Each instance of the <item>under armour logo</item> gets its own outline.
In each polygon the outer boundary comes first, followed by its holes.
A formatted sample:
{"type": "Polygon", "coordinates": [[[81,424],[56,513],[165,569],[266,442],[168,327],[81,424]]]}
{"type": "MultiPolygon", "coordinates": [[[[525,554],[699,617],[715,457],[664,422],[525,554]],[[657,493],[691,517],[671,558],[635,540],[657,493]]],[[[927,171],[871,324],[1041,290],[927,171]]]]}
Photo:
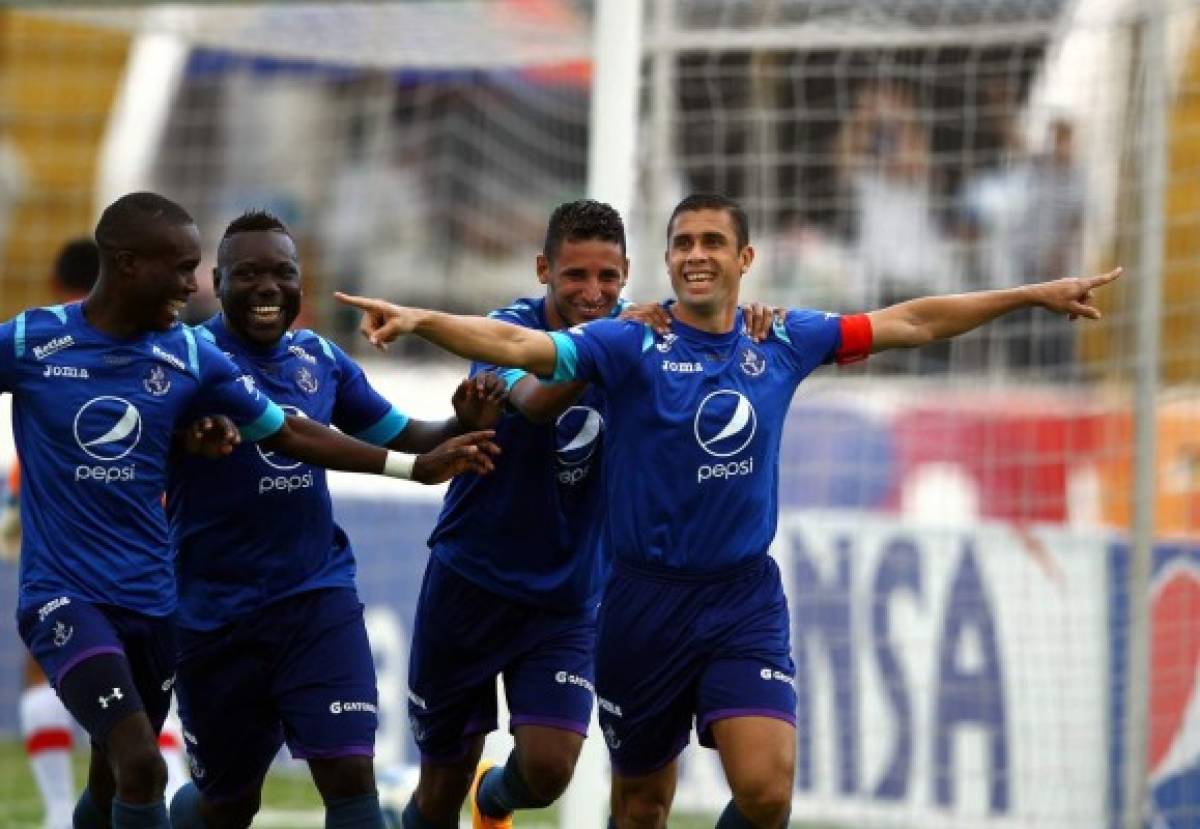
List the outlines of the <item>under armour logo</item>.
{"type": "Polygon", "coordinates": [[[120,688],[115,686],[112,690],[112,694],[105,696],[100,696],[98,700],[102,708],[106,710],[108,709],[110,702],[122,700],[124,696],[120,688]]]}

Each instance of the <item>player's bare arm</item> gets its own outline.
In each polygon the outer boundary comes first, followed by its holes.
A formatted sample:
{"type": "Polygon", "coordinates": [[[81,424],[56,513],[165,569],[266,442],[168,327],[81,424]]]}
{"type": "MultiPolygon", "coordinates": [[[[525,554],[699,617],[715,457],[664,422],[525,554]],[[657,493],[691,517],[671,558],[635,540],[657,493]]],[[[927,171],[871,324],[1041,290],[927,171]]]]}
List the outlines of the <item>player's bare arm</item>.
{"type": "Polygon", "coordinates": [[[1071,277],[1009,289],[919,298],[872,312],[868,315],[872,326],[872,352],[878,352],[888,349],[914,347],[963,334],[1008,313],[1026,308],[1039,307],[1058,314],[1097,320],[1103,316],[1094,303],[1094,292],[1120,277],[1123,269],[1117,268],[1107,273],[1088,277],[1071,277]]]}
{"type": "Polygon", "coordinates": [[[406,452],[427,452],[449,439],[465,433],[490,429],[499,421],[507,394],[504,382],[493,372],[482,372],[461,382],[452,397],[455,416],[441,421],[429,421],[411,420],[403,431],[387,444],[388,448],[406,452]]]}
{"type": "Polygon", "coordinates": [[[555,419],[570,407],[587,388],[588,383],[584,381],[576,381],[561,383],[550,383],[541,381],[531,375],[527,375],[519,380],[509,392],[509,403],[528,420],[535,423],[546,423],[555,419]]]}
{"type": "Polygon", "coordinates": [[[371,344],[381,349],[404,334],[415,334],[450,352],[467,359],[498,365],[520,368],[542,376],[553,374],[556,360],[556,347],[547,333],[530,329],[489,318],[455,315],[424,309],[399,306],[381,300],[338,293],[334,296],[341,302],[364,312],[360,330],[371,344]]]}
{"type": "MultiPolygon", "coordinates": [[[[365,443],[309,419],[287,416],[283,428],[260,442],[263,446],[309,464],[342,471],[378,474],[386,474],[390,451],[385,448],[365,443]]],[[[491,458],[500,450],[491,440],[495,433],[489,430],[464,434],[446,441],[431,451],[416,456],[408,477],[423,484],[440,483],[462,473],[486,474],[495,468],[491,458]]]]}

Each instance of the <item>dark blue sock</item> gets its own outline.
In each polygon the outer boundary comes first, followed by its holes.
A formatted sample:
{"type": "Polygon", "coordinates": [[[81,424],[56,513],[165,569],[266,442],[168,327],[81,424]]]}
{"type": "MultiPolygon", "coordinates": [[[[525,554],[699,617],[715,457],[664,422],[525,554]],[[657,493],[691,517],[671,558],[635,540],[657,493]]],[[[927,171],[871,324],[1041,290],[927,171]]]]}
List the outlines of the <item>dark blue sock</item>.
{"type": "Polygon", "coordinates": [[[359,796],[329,800],[325,804],[325,829],[385,829],[378,796],[374,794],[364,794],[359,796]]]}
{"type": "Polygon", "coordinates": [[[172,829],[206,829],[206,825],[201,816],[199,810],[201,798],[200,792],[193,783],[189,781],[176,792],[169,806],[169,813],[172,829]]]}
{"type": "Polygon", "coordinates": [[[73,829],[110,829],[110,820],[95,804],[91,797],[90,790],[85,787],[78,800],[73,815],[73,829]]]}
{"type": "Polygon", "coordinates": [[[171,829],[165,802],[161,800],[150,804],[129,804],[114,798],[112,805],[112,829],[171,829]]]}
{"type": "Polygon", "coordinates": [[[487,772],[478,788],[477,801],[481,814],[495,818],[503,818],[518,809],[544,808],[553,802],[536,797],[520,774],[515,749],[503,768],[495,767],[487,772]]]}
{"type": "Polygon", "coordinates": [[[403,829],[457,829],[457,822],[453,823],[448,826],[440,826],[424,817],[419,810],[416,804],[416,798],[415,793],[406,806],[402,815],[402,825],[403,829]]]}
{"type": "Polygon", "coordinates": [[[735,802],[731,799],[717,821],[715,829],[757,829],[754,824],[749,821],[745,817],[736,806],[735,802]]]}

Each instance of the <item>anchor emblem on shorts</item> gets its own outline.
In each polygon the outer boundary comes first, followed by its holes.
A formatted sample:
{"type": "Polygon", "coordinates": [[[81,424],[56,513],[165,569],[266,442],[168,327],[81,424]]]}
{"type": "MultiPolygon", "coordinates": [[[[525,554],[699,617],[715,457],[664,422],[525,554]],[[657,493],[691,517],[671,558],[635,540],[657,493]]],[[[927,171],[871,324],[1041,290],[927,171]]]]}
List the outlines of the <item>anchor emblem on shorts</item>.
{"type": "Polygon", "coordinates": [[[117,700],[118,701],[123,699],[124,695],[119,687],[113,687],[111,695],[103,695],[98,698],[99,703],[103,709],[107,710],[111,701],[117,700]]]}
{"type": "Polygon", "coordinates": [[[73,626],[68,625],[60,620],[56,622],[53,631],[53,643],[58,647],[62,647],[69,641],[73,634],[73,626]]]}

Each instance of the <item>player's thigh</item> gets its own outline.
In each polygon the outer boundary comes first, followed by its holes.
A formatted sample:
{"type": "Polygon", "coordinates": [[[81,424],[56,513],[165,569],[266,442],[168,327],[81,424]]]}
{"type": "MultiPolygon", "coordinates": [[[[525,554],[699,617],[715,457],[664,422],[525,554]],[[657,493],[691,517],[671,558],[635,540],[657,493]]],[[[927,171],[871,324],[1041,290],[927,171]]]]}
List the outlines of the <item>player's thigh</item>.
{"type": "Polygon", "coordinates": [[[124,612],[115,620],[124,645],[134,679],[155,735],[160,732],[170,709],[173,688],[176,678],[178,647],[177,631],[171,619],[149,617],[124,612]]]}
{"type": "Polygon", "coordinates": [[[717,721],[712,724],[712,733],[724,770],[735,800],[760,805],[773,802],[781,805],[790,801],[795,771],[796,733],[794,725],[777,717],[747,716],[736,716],[717,721]]]}
{"type": "Polygon", "coordinates": [[[308,592],[273,605],[263,616],[263,623],[271,626],[267,641],[276,643],[278,651],[270,677],[271,695],[279,711],[291,753],[297,759],[372,758],[378,722],[378,696],[374,664],[363,616],[363,607],[354,590],[341,588],[308,592]]]}
{"type": "Polygon", "coordinates": [[[126,643],[122,637],[116,612],[69,597],[60,597],[23,613],[18,621],[18,628],[30,654],[46,674],[67,709],[84,728],[95,743],[104,746],[113,725],[131,714],[144,712],[145,708],[131,669],[126,643]]]}
{"type": "Polygon", "coordinates": [[[439,764],[455,763],[467,753],[469,739],[496,729],[495,679],[514,656],[525,649],[523,609],[469,581],[432,556],[427,567],[419,599],[410,651],[408,708],[412,732],[424,760],[439,764]]]}
{"type": "Polygon", "coordinates": [[[558,613],[529,609],[529,618],[522,627],[537,634],[528,637],[523,650],[512,653],[503,671],[504,685],[513,731],[522,726],[535,726],[559,730],[583,737],[587,734],[595,691],[595,665],[597,629],[595,610],[588,609],[573,613],[558,613]]]}
{"type": "Polygon", "coordinates": [[[615,772],[628,777],[646,776],[672,762],[688,741],[695,704],[696,682],[705,660],[706,644],[694,635],[688,610],[690,586],[648,580],[617,571],[609,581],[600,610],[596,657],[596,688],[599,721],[615,772]]]}
{"type": "Polygon", "coordinates": [[[192,777],[207,802],[219,805],[234,805],[254,798],[273,759],[283,742],[283,730],[278,711],[271,698],[269,666],[257,652],[253,642],[240,637],[229,628],[213,632],[179,631],[180,653],[175,690],[192,777]]]}

